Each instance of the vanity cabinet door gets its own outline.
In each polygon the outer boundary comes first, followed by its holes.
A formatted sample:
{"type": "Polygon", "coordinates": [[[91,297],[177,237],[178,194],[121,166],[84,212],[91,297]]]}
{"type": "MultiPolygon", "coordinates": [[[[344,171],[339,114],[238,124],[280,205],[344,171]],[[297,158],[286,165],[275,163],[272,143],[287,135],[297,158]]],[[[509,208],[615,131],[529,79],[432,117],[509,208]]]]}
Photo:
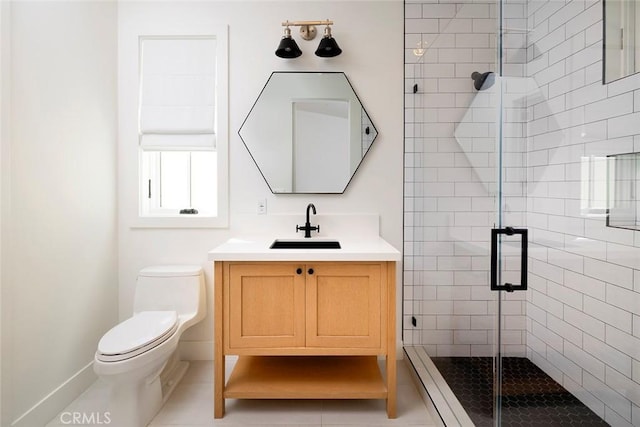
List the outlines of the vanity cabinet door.
{"type": "Polygon", "coordinates": [[[308,264],[306,274],[306,347],[385,349],[386,345],[387,299],[385,263],[345,263],[328,263],[308,264]]]}
{"type": "Polygon", "coordinates": [[[227,323],[228,348],[256,348],[299,347],[305,345],[305,320],[304,316],[305,296],[305,276],[302,265],[269,263],[259,264],[233,263],[229,265],[228,277],[225,281],[226,293],[225,310],[229,317],[227,323]]]}

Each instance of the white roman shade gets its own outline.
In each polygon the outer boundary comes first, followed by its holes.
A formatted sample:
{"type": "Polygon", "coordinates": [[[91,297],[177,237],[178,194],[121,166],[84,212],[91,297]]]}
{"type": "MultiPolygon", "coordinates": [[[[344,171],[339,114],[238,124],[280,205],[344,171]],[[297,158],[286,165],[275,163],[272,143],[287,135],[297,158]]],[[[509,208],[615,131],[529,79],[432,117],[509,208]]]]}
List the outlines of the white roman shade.
{"type": "Polygon", "coordinates": [[[212,37],[140,37],[140,85],[139,108],[139,141],[142,149],[152,151],[183,150],[214,150],[216,145],[215,101],[216,97],[216,39],[212,37]]]}

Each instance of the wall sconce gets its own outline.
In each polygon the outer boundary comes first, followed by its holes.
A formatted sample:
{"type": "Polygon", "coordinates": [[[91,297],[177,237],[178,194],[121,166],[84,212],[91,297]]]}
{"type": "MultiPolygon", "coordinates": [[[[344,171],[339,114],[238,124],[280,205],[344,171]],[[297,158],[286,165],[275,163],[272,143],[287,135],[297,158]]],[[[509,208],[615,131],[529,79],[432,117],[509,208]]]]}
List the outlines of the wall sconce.
{"type": "Polygon", "coordinates": [[[296,58],[300,56],[302,52],[295,41],[291,36],[290,26],[300,26],[300,36],[305,40],[312,40],[316,37],[317,31],[315,25],[326,25],[323,36],[318,47],[314,53],[320,57],[334,57],[340,55],[342,51],[333,37],[332,38],[330,25],[333,25],[333,22],[328,20],[322,21],[294,21],[292,22],[286,21],[281,24],[285,27],[283,36],[275,53],[278,57],[285,58],[296,58]]]}

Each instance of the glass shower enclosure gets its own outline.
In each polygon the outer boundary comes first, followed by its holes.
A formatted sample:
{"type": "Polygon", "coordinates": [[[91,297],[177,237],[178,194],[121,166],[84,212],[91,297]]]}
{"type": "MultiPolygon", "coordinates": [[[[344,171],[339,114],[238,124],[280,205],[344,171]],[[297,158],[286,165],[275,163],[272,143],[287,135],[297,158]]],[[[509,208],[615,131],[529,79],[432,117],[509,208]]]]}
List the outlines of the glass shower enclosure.
{"type": "Polygon", "coordinates": [[[446,425],[605,425],[640,426],[640,235],[638,224],[640,128],[640,76],[636,74],[605,83],[603,76],[604,3],[597,1],[405,1],[405,214],[403,340],[409,358],[446,425]]]}

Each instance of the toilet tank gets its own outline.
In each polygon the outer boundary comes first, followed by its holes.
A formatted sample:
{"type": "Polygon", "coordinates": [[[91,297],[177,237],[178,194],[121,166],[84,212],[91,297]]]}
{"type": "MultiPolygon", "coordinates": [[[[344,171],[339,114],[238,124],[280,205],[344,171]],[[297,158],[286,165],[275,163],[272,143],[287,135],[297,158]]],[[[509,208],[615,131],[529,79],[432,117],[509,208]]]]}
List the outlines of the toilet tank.
{"type": "Polygon", "coordinates": [[[199,320],[205,315],[206,305],[204,276],[202,267],[194,265],[169,265],[148,267],[141,270],[137,279],[134,301],[134,314],[144,311],[176,311],[179,316],[195,316],[195,320],[199,320]]]}

